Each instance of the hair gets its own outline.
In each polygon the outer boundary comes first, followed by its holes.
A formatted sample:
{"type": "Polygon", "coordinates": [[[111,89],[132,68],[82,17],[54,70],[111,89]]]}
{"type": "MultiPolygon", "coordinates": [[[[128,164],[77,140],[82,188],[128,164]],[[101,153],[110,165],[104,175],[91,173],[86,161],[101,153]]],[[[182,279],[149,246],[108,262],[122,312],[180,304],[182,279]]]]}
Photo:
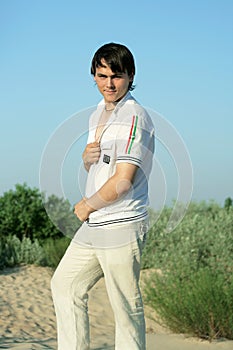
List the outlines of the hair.
{"type": "MultiPolygon", "coordinates": [[[[95,76],[97,67],[105,67],[101,61],[101,60],[105,60],[105,61],[112,71],[116,73],[128,73],[129,76],[135,76],[135,64],[133,55],[127,47],[121,44],[115,43],[108,43],[99,48],[94,55],[91,65],[91,74],[95,76]]],[[[129,83],[128,90],[132,91],[134,88],[133,81],[129,83]]]]}

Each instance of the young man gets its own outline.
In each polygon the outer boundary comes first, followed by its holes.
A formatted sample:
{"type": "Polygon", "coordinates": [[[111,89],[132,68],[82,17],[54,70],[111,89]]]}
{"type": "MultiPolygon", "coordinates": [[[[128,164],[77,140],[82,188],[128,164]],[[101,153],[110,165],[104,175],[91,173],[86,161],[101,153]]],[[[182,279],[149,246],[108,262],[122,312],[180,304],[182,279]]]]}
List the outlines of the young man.
{"type": "Polygon", "coordinates": [[[148,180],[152,165],[154,146],[154,128],[150,118],[145,110],[131,95],[129,91],[133,89],[133,83],[135,72],[134,58],[128,48],[121,44],[109,43],[98,49],[92,60],[91,72],[103,99],[90,118],[88,142],[83,154],[84,166],[88,173],[85,197],[75,205],[75,214],[83,223],[81,227],[77,232],[55,272],[51,282],[53,299],[57,318],[58,334],[58,350],[84,350],[89,349],[88,292],[103,275],[115,319],[115,350],[145,350],[145,324],[142,299],[139,287],[140,259],[148,226],[148,180]]]}

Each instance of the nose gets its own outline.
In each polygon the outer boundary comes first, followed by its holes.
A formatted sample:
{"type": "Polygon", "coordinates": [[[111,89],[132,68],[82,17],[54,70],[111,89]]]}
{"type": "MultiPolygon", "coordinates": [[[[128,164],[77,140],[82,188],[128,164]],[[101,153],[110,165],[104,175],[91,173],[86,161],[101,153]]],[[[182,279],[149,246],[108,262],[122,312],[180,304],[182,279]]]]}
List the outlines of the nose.
{"type": "Polygon", "coordinates": [[[108,77],[106,82],[106,86],[109,88],[110,88],[114,87],[113,80],[111,77],[108,77]]]}

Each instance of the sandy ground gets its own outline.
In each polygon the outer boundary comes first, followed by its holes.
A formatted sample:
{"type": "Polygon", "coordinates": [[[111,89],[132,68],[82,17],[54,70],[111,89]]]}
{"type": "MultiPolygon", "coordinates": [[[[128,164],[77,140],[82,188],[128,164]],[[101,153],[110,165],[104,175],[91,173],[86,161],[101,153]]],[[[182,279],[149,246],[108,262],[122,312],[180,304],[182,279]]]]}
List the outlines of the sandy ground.
{"type": "MultiPolygon", "coordinates": [[[[24,266],[0,271],[0,349],[7,349],[30,350],[45,349],[56,350],[56,322],[50,290],[50,282],[52,270],[48,268],[31,266],[24,266]]],[[[90,294],[89,307],[91,330],[91,349],[99,350],[103,349],[114,350],[114,324],[112,312],[105,289],[104,278],[92,290],[90,294]]],[[[211,343],[192,338],[188,338],[183,335],[172,334],[168,331],[160,326],[149,317],[154,314],[150,308],[145,307],[147,331],[147,350],[154,350],[233,350],[233,341],[220,341],[211,343]]]]}

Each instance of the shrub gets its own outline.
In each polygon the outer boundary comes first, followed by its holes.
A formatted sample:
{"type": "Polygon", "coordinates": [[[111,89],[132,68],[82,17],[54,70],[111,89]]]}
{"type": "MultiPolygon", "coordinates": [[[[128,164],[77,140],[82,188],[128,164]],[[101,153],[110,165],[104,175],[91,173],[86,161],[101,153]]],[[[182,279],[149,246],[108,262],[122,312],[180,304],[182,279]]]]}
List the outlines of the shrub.
{"type": "Polygon", "coordinates": [[[45,265],[45,257],[43,249],[37,239],[33,242],[28,237],[23,237],[22,241],[14,235],[13,236],[9,236],[5,238],[0,238],[0,269],[7,267],[12,267],[16,265],[23,264],[30,264],[45,265]]]}
{"type": "Polygon", "coordinates": [[[54,268],[56,268],[58,264],[63,256],[70,242],[70,238],[64,237],[59,239],[54,240],[50,238],[43,243],[43,249],[45,257],[45,262],[47,267],[48,266],[54,268]]]}
{"type": "Polygon", "coordinates": [[[21,241],[23,237],[28,237],[32,240],[36,239],[43,240],[50,237],[56,238],[61,237],[65,234],[70,234],[75,232],[80,225],[80,221],[75,217],[68,201],[60,199],[55,196],[51,196],[45,201],[39,190],[35,188],[31,189],[25,183],[24,185],[16,184],[15,189],[4,193],[0,198],[0,237],[15,234],[21,241]],[[48,216],[45,207],[49,211],[52,222],[48,216]]]}
{"type": "Polygon", "coordinates": [[[185,332],[205,338],[226,337],[233,340],[233,318],[232,314],[233,304],[233,211],[231,206],[227,210],[218,206],[214,203],[207,204],[203,203],[198,204],[193,203],[183,220],[175,230],[168,234],[165,229],[169,216],[169,211],[165,211],[156,225],[150,230],[147,244],[143,254],[143,267],[153,267],[155,271],[146,282],[145,299],[157,312],[160,320],[175,332],[185,332]],[[162,272],[157,274],[158,269],[162,272]]]}
{"type": "Polygon", "coordinates": [[[70,242],[70,239],[66,237],[59,238],[54,240],[52,238],[48,239],[41,245],[37,239],[33,242],[27,237],[23,237],[22,241],[14,235],[13,236],[9,236],[0,239],[0,269],[7,267],[13,267],[22,264],[32,264],[53,267],[51,268],[56,268],[60,260],[64,254],[70,242]]]}
{"type": "MultiPolygon", "coordinates": [[[[77,230],[80,227],[81,223],[74,214],[72,209],[68,200],[61,199],[55,196],[56,195],[52,195],[44,202],[45,208],[51,221],[50,220],[51,225],[53,223],[60,232],[60,236],[65,235],[72,238],[74,234],[77,230]]],[[[46,237],[51,237],[49,225],[43,231],[46,237]]]]}

